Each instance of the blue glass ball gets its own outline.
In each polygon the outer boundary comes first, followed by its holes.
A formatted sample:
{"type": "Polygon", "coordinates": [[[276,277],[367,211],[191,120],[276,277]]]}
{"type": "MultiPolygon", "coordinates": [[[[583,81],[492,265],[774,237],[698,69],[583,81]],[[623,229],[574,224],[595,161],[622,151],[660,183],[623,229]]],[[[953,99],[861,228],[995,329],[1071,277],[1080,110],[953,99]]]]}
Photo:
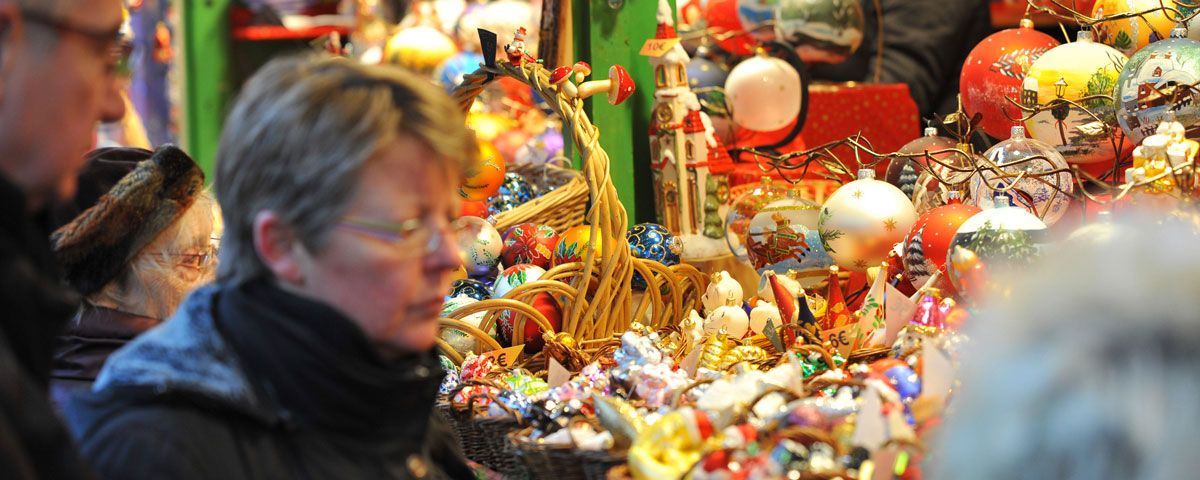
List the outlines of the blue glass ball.
{"type": "Polygon", "coordinates": [[[889,383],[895,388],[904,402],[909,403],[920,394],[922,387],[920,378],[911,367],[903,366],[897,366],[889,369],[884,372],[884,376],[888,379],[889,383]]]}

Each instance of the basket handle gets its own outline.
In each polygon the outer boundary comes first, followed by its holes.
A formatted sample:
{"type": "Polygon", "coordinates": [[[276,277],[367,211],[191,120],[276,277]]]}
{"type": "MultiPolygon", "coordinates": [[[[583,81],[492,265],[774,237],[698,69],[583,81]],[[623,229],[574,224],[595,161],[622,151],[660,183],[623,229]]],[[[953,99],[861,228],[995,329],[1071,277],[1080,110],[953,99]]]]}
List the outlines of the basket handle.
{"type": "Polygon", "coordinates": [[[468,304],[461,307],[453,313],[453,317],[464,317],[473,313],[484,311],[490,312],[481,324],[480,328],[484,330],[489,329],[494,326],[499,315],[505,310],[510,310],[526,316],[517,315],[513,320],[513,336],[512,341],[514,345],[525,343],[524,334],[524,326],[526,319],[531,319],[546,332],[554,332],[553,328],[545,316],[528,304],[506,298],[485,300],[468,304]]]}
{"type": "Polygon", "coordinates": [[[486,351],[498,350],[502,347],[489,335],[485,331],[458,318],[439,318],[439,329],[450,328],[460,330],[475,338],[477,346],[481,352],[486,351]],[[482,349],[487,346],[487,350],[482,349]]]}

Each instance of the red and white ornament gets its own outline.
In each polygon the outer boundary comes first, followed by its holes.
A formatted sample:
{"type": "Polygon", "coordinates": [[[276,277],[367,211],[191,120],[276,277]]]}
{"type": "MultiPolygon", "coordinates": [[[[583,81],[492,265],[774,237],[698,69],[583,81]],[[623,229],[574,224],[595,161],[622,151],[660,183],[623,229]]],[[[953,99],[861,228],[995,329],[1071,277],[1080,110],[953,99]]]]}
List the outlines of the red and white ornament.
{"type": "Polygon", "coordinates": [[[960,86],[964,110],[970,115],[978,113],[983,115],[979,128],[993,137],[1002,140],[1009,138],[1010,127],[1016,124],[1013,119],[1020,119],[1023,115],[1019,108],[1008,100],[1019,102],[1022,82],[1033,62],[1046,52],[1060,44],[1057,40],[1034,29],[1033,22],[1025,18],[1018,27],[999,31],[987,37],[973,48],[964,62],[960,78],[960,86]]]}
{"type": "Polygon", "coordinates": [[[945,268],[947,252],[957,230],[968,219],[982,210],[976,206],[965,204],[958,198],[958,192],[951,192],[951,199],[949,204],[929,210],[919,218],[906,238],[903,259],[906,277],[915,288],[921,288],[934,272],[945,268]]]}
{"type": "Polygon", "coordinates": [[[530,223],[523,223],[514,226],[505,232],[503,248],[501,254],[501,260],[504,265],[509,266],[521,264],[532,264],[547,270],[552,266],[554,249],[559,241],[559,235],[550,227],[545,225],[530,223]]]}

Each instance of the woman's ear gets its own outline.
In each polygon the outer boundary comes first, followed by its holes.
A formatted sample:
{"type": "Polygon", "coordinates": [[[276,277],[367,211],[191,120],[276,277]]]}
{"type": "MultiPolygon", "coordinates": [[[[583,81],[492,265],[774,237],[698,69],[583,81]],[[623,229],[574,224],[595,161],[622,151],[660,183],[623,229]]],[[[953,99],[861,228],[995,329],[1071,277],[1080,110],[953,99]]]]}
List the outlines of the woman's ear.
{"type": "Polygon", "coordinates": [[[304,281],[301,256],[304,249],[300,247],[292,229],[277,213],[269,210],[264,210],[256,213],[253,224],[253,242],[256,252],[264,264],[281,283],[294,286],[303,285],[304,281]]]}

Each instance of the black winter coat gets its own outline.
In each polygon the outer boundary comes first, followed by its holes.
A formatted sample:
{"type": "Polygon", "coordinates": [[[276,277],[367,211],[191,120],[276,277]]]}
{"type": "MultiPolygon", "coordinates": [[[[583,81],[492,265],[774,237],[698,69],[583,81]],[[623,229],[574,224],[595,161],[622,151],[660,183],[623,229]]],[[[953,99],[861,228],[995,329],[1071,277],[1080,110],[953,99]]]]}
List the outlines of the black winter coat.
{"type": "Polygon", "coordinates": [[[46,392],[54,338],[78,305],[79,296],[58,279],[58,268],[49,247],[47,222],[40,221],[46,215],[32,216],[27,213],[23,193],[0,175],[0,304],[4,310],[0,317],[0,479],[58,479],[91,478],[91,474],[77,452],[66,429],[55,413],[46,392]]]}
{"type": "MultiPolygon", "coordinates": [[[[68,406],[67,416],[73,430],[81,433],[81,448],[102,478],[120,480],[157,479],[185,480],[473,478],[446,428],[431,414],[435,395],[444,374],[432,353],[408,361],[400,393],[377,399],[354,383],[325,374],[339,365],[360,365],[349,361],[355,346],[366,343],[365,336],[347,339],[349,321],[332,318],[307,323],[288,317],[259,333],[242,329],[273,315],[268,309],[240,308],[231,322],[223,305],[238,287],[210,285],[193,292],[170,319],[112,354],[93,387],[94,393],[68,406]],[[277,359],[284,369],[294,369],[289,376],[268,365],[277,359]],[[340,330],[308,331],[304,325],[322,325],[340,330]],[[361,411],[378,412],[366,419],[361,411]]],[[[288,296],[277,291],[244,296],[252,303],[270,303],[262,298],[288,296]]],[[[327,311],[325,306],[310,302],[291,311],[327,311]]]]}
{"type": "Polygon", "coordinates": [[[90,392],[92,384],[109,356],[137,336],[162,322],[160,320],[102,307],[85,303],[58,338],[55,345],[50,387],[51,397],[60,408],[66,405],[70,399],[90,392]]]}

